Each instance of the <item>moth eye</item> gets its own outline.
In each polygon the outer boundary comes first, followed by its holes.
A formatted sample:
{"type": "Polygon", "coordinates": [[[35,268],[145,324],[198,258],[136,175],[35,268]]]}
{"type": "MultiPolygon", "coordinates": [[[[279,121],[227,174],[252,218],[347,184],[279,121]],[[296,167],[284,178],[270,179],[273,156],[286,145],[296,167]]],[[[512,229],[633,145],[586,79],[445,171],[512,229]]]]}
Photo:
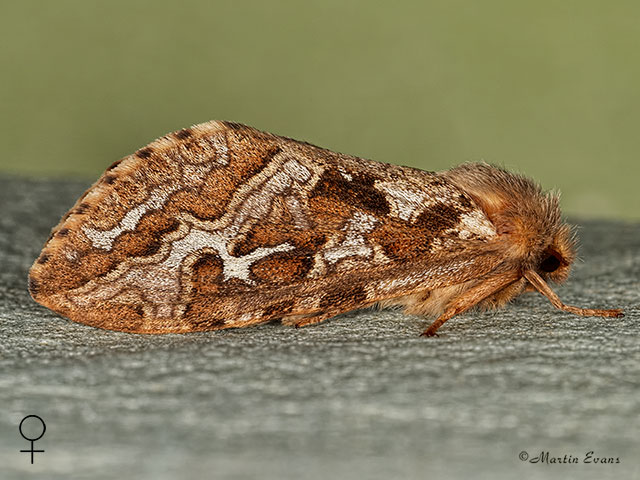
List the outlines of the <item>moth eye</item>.
{"type": "Polygon", "coordinates": [[[540,264],[540,269],[545,272],[550,273],[556,271],[559,267],[561,263],[560,259],[556,256],[551,254],[546,257],[540,264]]]}

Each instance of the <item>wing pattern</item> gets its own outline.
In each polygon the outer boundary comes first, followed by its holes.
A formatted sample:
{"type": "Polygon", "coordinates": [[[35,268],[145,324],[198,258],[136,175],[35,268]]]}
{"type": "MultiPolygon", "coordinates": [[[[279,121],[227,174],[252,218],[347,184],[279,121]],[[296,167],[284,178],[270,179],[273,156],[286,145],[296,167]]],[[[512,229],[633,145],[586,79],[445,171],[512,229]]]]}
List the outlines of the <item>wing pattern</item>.
{"type": "Polygon", "coordinates": [[[450,285],[496,268],[498,256],[489,254],[497,230],[471,197],[438,174],[360,159],[228,122],[210,122],[167,135],[110,167],[58,224],[31,272],[31,288],[39,302],[77,321],[111,329],[150,333],[181,332],[242,326],[278,318],[320,315],[325,317],[414,292],[450,285]]]}

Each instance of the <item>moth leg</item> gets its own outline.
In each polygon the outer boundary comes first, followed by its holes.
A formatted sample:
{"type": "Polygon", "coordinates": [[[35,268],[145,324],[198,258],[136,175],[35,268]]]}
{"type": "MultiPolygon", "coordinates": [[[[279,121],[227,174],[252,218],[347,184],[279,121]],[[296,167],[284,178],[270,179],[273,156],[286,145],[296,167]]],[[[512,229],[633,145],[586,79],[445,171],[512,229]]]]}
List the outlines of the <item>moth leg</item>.
{"type": "Polygon", "coordinates": [[[508,272],[483,281],[477,285],[472,287],[450,302],[445,310],[420,336],[435,336],[438,329],[448,320],[454,316],[464,312],[476,305],[486,298],[509,285],[519,280],[519,275],[515,272],[508,272]]]}
{"type": "Polygon", "coordinates": [[[322,313],[305,315],[293,315],[283,318],[281,323],[284,325],[291,326],[298,328],[319,323],[327,319],[334,317],[336,313],[326,313],[322,313]]]}
{"type": "Polygon", "coordinates": [[[620,317],[624,317],[624,312],[620,309],[594,309],[582,308],[564,304],[548,285],[535,271],[530,270],[524,273],[524,275],[534,289],[549,299],[553,306],[561,310],[578,315],[585,316],[620,317]]]}

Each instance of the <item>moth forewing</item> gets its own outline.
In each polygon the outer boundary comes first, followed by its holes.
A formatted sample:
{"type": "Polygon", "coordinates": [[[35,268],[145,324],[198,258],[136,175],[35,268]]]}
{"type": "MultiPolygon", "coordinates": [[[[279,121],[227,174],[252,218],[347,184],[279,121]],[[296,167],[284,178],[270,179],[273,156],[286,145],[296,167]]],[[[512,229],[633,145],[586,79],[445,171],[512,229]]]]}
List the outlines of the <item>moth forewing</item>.
{"type": "MultiPolygon", "coordinates": [[[[379,163],[331,151],[234,123],[214,121],[184,129],[159,139],[111,166],[55,227],[29,274],[29,290],[36,301],[78,322],[109,329],[140,333],[186,332],[248,326],[281,317],[284,323],[300,326],[318,322],[343,312],[371,305],[404,305],[406,310],[440,317],[425,333],[433,334],[447,319],[478,304],[501,305],[522,291],[522,267],[543,254],[539,249],[545,242],[572,260],[569,244],[552,245],[563,226],[557,211],[536,185],[524,178],[484,164],[470,164],[440,174],[379,163]]],[[[556,264],[552,259],[543,265],[547,269],[556,264]]]]}

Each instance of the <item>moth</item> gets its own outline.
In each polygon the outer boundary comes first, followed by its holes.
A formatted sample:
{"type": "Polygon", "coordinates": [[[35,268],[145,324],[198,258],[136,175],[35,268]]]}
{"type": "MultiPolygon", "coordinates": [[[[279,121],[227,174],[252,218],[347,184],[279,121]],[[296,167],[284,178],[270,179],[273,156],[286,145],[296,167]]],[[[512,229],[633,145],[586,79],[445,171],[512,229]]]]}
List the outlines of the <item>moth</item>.
{"type": "Polygon", "coordinates": [[[566,306],[546,283],[565,281],[575,256],[575,243],[570,227],[562,221],[557,196],[545,193],[529,179],[483,163],[473,163],[437,173],[361,159],[233,123],[212,121],[166,135],[110,166],[55,227],[29,273],[29,292],[37,302],[75,321],[102,328],[137,333],[194,332],[253,325],[276,319],[297,327],[314,324],[344,312],[371,306],[402,307],[406,313],[436,318],[423,334],[432,337],[447,320],[474,307],[498,308],[526,290],[537,290],[561,310],[584,316],[619,317],[623,311],[566,306]]]}

